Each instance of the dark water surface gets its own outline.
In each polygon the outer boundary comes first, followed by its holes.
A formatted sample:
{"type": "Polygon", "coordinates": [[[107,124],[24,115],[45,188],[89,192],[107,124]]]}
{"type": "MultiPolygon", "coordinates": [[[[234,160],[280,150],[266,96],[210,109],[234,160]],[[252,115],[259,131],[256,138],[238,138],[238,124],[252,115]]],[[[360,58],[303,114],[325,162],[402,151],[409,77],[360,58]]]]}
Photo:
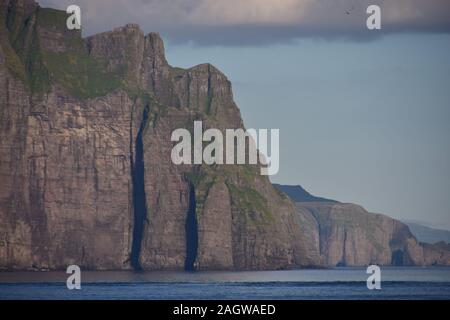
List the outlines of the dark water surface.
{"type": "Polygon", "coordinates": [[[443,299],[450,300],[450,268],[382,267],[381,290],[368,290],[366,284],[368,275],[365,268],[338,268],[322,270],[258,271],[244,272],[195,272],[191,273],[181,272],[82,272],[81,290],[68,290],[66,286],[67,273],[61,272],[0,272],[0,299],[190,299],[194,300],[209,299],[262,299],[266,300],[287,299],[443,299]]]}

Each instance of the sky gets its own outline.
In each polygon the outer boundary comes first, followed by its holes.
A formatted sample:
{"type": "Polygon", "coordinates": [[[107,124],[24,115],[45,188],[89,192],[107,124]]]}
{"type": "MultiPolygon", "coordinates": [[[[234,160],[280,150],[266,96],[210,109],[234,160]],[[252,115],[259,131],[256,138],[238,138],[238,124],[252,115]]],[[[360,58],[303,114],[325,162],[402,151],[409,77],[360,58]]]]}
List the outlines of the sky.
{"type": "Polygon", "coordinates": [[[88,35],[108,30],[127,23],[139,23],[144,32],[159,31],[165,41],[167,59],[173,66],[188,67],[208,62],[222,70],[232,82],[235,100],[240,108],[247,128],[280,128],[280,172],[271,178],[273,182],[293,185],[300,184],[315,195],[360,204],[370,211],[386,214],[399,219],[421,221],[436,227],[450,229],[450,18],[450,0],[386,0],[382,1],[348,0],[250,0],[244,1],[180,0],[166,1],[158,0],[78,1],[44,0],[40,5],[64,9],[70,4],[79,4],[82,11],[83,34],[88,35]],[[370,31],[365,27],[366,7],[370,4],[380,4],[383,29],[370,31]]]}

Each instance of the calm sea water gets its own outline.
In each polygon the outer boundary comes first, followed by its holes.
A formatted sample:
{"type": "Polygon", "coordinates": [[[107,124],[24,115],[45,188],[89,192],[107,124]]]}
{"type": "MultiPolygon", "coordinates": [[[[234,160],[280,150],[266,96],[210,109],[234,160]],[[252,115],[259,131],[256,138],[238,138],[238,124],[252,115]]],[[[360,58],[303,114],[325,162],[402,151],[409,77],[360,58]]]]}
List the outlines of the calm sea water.
{"type": "Polygon", "coordinates": [[[384,267],[382,271],[381,290],[368,290],[366,284],[367,276],[365,268],[339,268],[319,270],[260,271],[256,272],[197,272],[193,273],[175,272],[82,272],[82,290],[68,290],[66,286],[67,273],[59,272],[0,272],[0,299],[190,299],[194,300],[209,299],[262,299],[266,300],[287,299],[441,299],[450,300],[450,268],[416,268],[384,267]]]}

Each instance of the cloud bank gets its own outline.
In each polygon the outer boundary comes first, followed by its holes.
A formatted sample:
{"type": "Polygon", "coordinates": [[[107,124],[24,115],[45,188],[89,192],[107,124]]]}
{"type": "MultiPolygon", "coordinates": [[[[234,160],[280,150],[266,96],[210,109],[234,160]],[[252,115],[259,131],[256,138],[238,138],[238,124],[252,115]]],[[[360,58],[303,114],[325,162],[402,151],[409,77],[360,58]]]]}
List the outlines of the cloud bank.
{"type": "Polygon", "coordinates": [[[88,35],[108,30],[127,23],[138,23],[145,32],[157,31],[173,42],[191,42],[202,45],[260,45],[289,42],[302,37],[315,37],[327,39],[347,39],[359,41],[367,41],[386,34],[404,32],[450,33],[450,0],[168,0],[40,0],[41,6],[64,9],[71,4],[78,4],[82,10],[83,34],[88,35]],[[382,30],[370,31],[366,29],[367,7],[372,4],[380,5],[382,15],[382,30]]]}

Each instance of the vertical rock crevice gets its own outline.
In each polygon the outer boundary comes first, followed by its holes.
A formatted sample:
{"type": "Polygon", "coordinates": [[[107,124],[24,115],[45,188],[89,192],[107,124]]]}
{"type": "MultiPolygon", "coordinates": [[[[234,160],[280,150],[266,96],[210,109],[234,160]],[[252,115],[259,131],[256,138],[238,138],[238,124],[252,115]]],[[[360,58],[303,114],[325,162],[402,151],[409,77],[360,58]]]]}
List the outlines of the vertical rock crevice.
{"type": "Polygon", "coordinates": [[[189,189],[189,200],[188,209],[185,226],[186,236],[186,248],[185,271],[195,271],[196,267],[195,263],[197,258],[198,248],[198,227],[196,211],[195,186],[191,183],[189,189]]]}
{"type": "Polygon", "coordinates": [[[404,264],[404,254],[402,250],[396,250],[392,252],[391,259],[391,265],[394,266],[403,266],[404,264]]]}
{"type": "Polygon", "coordinates": [[[131,162],[131,169],[133,189],[132,196],[134,213],[133,211],[134,224],[130,260],[132,267],[136,270],[142,270],[140,262],[140,256],[144,231],[145,222],[147,219],[147,208],[145,188],[145,179],[144,150],[142,137],[149,115],[149,108],[148,105],[144,108],[142,119],[135,142],[135,148],[134,157],[131,162]]]}

